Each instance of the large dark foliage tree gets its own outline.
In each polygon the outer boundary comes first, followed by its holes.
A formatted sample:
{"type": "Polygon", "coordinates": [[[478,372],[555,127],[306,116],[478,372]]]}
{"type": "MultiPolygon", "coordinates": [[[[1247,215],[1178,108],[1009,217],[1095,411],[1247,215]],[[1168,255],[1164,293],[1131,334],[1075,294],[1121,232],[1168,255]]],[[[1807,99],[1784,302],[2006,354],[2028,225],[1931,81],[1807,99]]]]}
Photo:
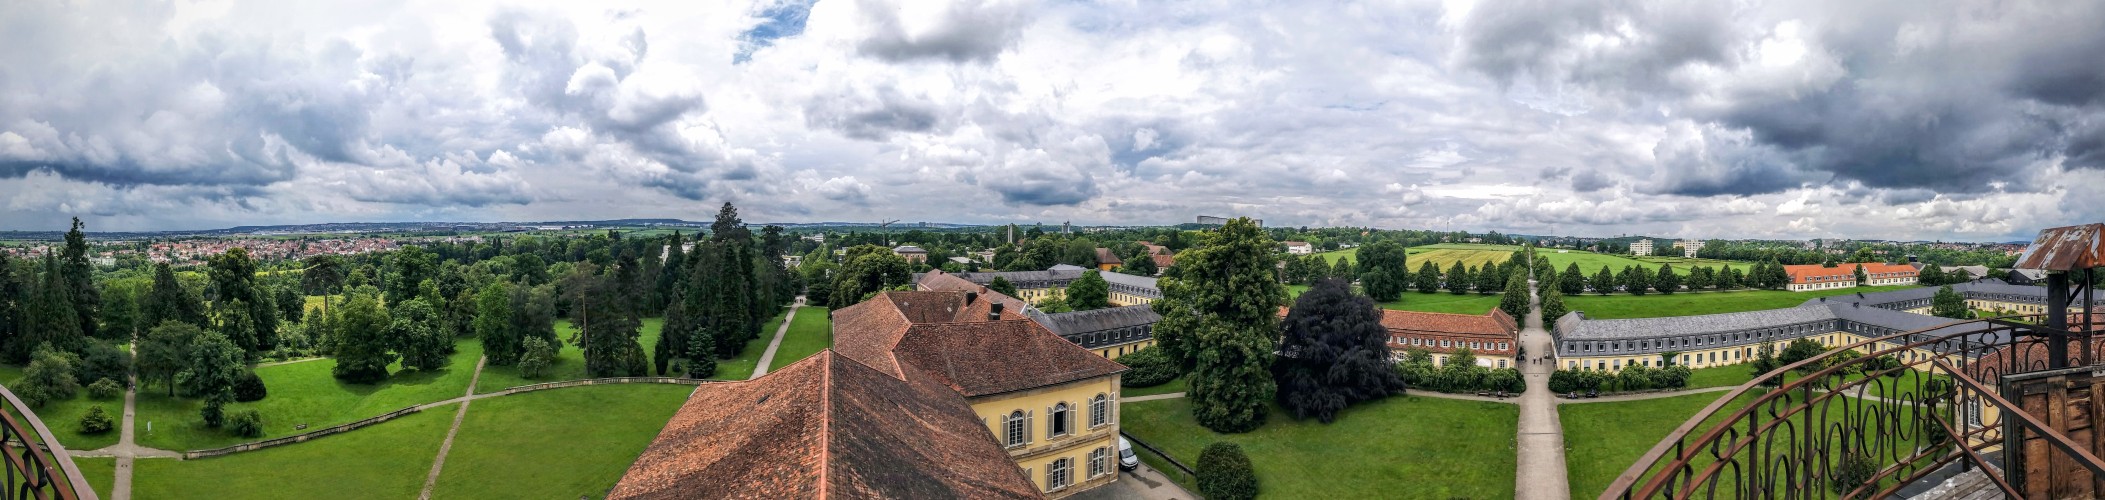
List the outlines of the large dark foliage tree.
{"type": "Polygon", "coordinates": [[[1385,302],[1398,300],[1406,288],[1410,286],[1411,276],[1407,261],[1407,253],[1402,245],[1391,241],[1379,241],[1359,248],[1357,254],[1361,283],[1366,293],[1376,301],[1385,302]]]}
{"type": "Polygon", "coordinates": [[[585,264],[577,267],[563,279],[563,286],[571,301],[571,319],[578,329],[572,340],[583,352],[587,373],[594,377],[642,376],[647,374],[648,361],[637,339],[640,332],[641,318],[636,312],[637,305],[623,300],[614,277],[599,274],[596,266],[585,264]]]}
{"type": "Polygon", "coordinates": [[[1939,317],[1955,319],[1969,319],[1972,315],[1972,311],[1965,301],[1964,297],[1958,294],[1948,285],[1943,285],[1933,295],[1931,303],[1931,315],[1939,317]]]}
{"type": "Polygon", "coordinates": [[[57,259],[47,254],[41,280],[27,308],[22,327],[21,342],[9,349],[10,361],[17,363],[27,362],[29,353],[38,346],[47,344],[56,349],[75,354],[85,347],[87,341],[76,316],[78,312],[73,306],[74,295],[68,286],[62,273],[57,259]]]}
{"type": "Polygon", "coordinates": [[[256,281],[257,265],[245,248],[236,247],[208,259],[208,275],[216,293],[212,305],[214,316],[223,320],[216,327],[247,352],[253,354],[274,348],[279,315],[274,304],[274,297],[260,289],[256,281]],[[224,323],[226,318],[238,318],[243,321],[237,326],[224,323]]]}
{"type": "Polygon", "coordinates": [[[1387,343],[1388,331],[1381,324],[1380,307],[1372,298],[1351,293],[1349,285],[1340,280],[1322,280],[1298,297],[1282,324],[1282,339],[1274,366],[1279,402],[1298,418],[1315,418],[1326,423],[1333,421],[1339,411],[1353,404],[1404,392],[1404,382],[1390,366],[1391,353],[1387,343]]]}
{"type": "Polygon", "coordinates": [[[27,346],[22,345],[22,321],[30,302],[27,284],[23,281],[24,277],[17,275],[15,261],[4,252],[0,252],[0,353],[0,357],[12,361],[27,358],[27,346]],[[21,349],[21,354],[16,354],[17,349],[21,349]]]}
{"type": "Polygon", "coordinates": [[[170,265],[164,262],[156,264],[150,289],[140,303],[141,313],[140,322],[151,327],[160,325],[168,321],[175,321],[203,327],[205,319],[202,303],[175,276],[170,265]]]}
{"type": "Polygon", "coordinates": [[[342,305],[339,315],[336,363],[331,372],[336,378],[353,383],[371,384],[386,379],[388,375],[388,366],[396,360],[388,335],[391,323],[388,313],[381,308],[376,297],[364,294],[355,294],[342,305]]]}
{"type": "Polygon", "coordinates": [[[1286,303],[1286,288],[1273,277],[1274,243],[1253,221],[1241,217],[1208,234],[1203,244],[1180,254],[1180,277],[1163,280],[1163,296],[1152,305],[1163,318],[1154,329],[1159,343],[1170,357],[1192,368],[1189,393],[1195,418],[1202,425],[1218,432],[1247,432],[1261,426],[1277,389],[1270,370],[1277,337],[1277,309],[1286,303]]]}

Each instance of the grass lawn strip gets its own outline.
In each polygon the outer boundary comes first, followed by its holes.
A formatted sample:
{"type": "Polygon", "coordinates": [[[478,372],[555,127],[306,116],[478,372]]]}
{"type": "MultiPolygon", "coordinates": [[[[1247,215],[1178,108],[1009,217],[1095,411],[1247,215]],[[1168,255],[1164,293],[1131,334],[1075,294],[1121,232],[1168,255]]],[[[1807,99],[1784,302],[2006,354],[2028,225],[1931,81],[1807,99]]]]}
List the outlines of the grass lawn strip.
{"type": "Polygon", "coordinates": [[[1267,425],[1249,433],[1224,435],[1200,427],[1193,418],[1187,398],[1122,404],[1121,428],[1168,453],[1184,464],[1195,466],[1199,452],[1212,441],[1238,442],[1249,456],[1268,498],[1512,498],[1515,486],[1515,433],[1519,409],[1515,405],[1418,397],[1393,397],[1348,408],[1332,424],[1295,420],[1275,405],[1267,425]]]}
{"type": "Polygon", "coordinates": [[[291,499],[352,498],[416,498],[455,409],[451,405],[413,414],[356,431],[324,437],[309,442],[198,460],[146,459],[135,461],[134,496],[138,498],[291,499]]]}
{"type": "Polygon", "coordinates": [[[158,385],[143,387],[137,395],[136,437],[142,446],[178,451],[213,448],[290,435],[354,421],[411,406],[459,397],[466,390],[474,371],[475,360],[481,355],[480,343],[471,339],[456,340],[456,352],[446,367],[433,371],[403,370],[398,363],[391,368],[393,375],[386,381],[373,385],[343,383],[332,376],[335,361],[327,360],[262,367],[256,369],[269,391],[268,397],[258,402],[229,404],[227,412],[256,408],[264,418],[265,435],[257,438],[238,437],[222,429],[205,428],[199,415],[204,400],[197,398],[169,398],[166,389],[158,385]],[[298,424],[307,424],[307,430],[297,429],[298,424]]]}
{"type": "MultiPolygon", "coordinates": [[[[1719,396],[1712,394],[1696,394],[1687,396],[1635,401],[1561,406],[1559,410],[1566,437],[1568,471],[1574,497],[1597,497],[1616,477],[1668,434],[1719,396]]],[[[1824,426],[1831,427],[1842,425],[1845,414],[1852,410],[1893,409],[1893,405],[1873,402],[1858,404],[1833,400],[1831,404],[1810,411],[1826,411],[1824,426]]],[[[1751,393],[1725,407],[1692,431],[1699,433],[1711,428],[1758,396],[1751,393]]],[[[1699,471],[1714,461],[1700,456],[1690,464],[1699,471]]],[[[1720,472],[1719,485],[1732,484],[1730,469],[1720,472]]],[[[1911,438],[1897,445],[1899,450],[1913,450],[1913,442],[1911,438]]],[[[1896,457],[1878,457],[1873,459],[1884,465],[1896,457]]],[[[1784,402],[1777,405],[1779,412],[1789,408],[1793,403],[1784,402]]],[[[1902,409],[1908,413],[1900,418],[1904,421],[1912,417],[1912,409],[1902,409]]],[[[1795,422],[1805,417],[1802,413],[1790,417],[1795,422]]]]}
{"type": "Polygon", "coordinates": [[[803,359],[829,347],[832,342],[830,324],[829,308],[823,307],[806,306],[800,309],[791,321],[790,329],[786,333],[768,370],[772,372],[803,359]]]}
{"type": "Polygon", "coordinates": [[[73,461],[84,477],[96,492],[99,498],[110,498],[114,485],[114,470],[116,458],[112,457],[89,458],[83,457],[74,457],[73,461]]]}
{"type": "Polygon", "coordinates": [[[605,495],[693,391],[692,385],[621,384],[566,388],[478,400],[471,405],[433,493],[433,498],[598,498],[605,495]]]}
{"type": "Polygon", "coordinates": [[[1121,397],[1145,396],[1184,392],[1188,390],[1188,379],[1181,377],[1153,387],[1121,388],[1120,393],[1121,397]]]}

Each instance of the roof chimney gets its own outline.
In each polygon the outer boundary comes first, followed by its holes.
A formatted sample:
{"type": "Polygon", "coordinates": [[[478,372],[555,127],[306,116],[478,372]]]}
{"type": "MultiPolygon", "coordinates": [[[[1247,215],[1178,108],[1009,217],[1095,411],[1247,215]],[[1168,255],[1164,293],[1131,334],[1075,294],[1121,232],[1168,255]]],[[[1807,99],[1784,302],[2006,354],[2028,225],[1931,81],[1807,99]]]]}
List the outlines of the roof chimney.
{"type": "Polygon", "coordinates": [[[1000,320],[1001,313],[1003,309],[1003,304],[999,302],[991,302],[988,317],[988,321],[995,321],[1000,320]]]}
{"type": "Polygon", "coordinates": [[[970,292],[968,291],[965,295],[965,304],[969,306],[975,302],[978,297],[978,292],[970,292]]]}

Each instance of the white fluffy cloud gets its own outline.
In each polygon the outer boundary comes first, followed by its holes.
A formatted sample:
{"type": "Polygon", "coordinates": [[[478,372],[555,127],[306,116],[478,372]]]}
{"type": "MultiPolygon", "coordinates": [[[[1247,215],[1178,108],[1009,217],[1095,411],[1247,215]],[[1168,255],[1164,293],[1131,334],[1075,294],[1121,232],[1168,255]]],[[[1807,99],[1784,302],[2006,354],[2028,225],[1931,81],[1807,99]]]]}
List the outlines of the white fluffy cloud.
{"type": "Polygon", "coordinates": [[[2105,69],[2086,62],[2105,49],[2105,5],[1781,1],[1728,8],[1684,2],[1548,2],[1476,6],[1473,2],[1350,2],[1323,8],[1226,0],[1163,4],[1103,1],[716,0],[623,5],[486,1],[394,4],[235,1],[167,4],[11,2],[0,6],[0,226],[50,229],[79,214],[98,229],[148,229],[345,220],[508,220],[708,216],[722,200],[739,203],[750,221],[805,221],[898,218],[967,222],[1177,223],[1195,214],[1250,214],[1278,224],[1342,224],[1547,234],[2006,239],[2046,226],[2099,219],[2105,205],[2066,188],[2105,173],[2105,69]]]}

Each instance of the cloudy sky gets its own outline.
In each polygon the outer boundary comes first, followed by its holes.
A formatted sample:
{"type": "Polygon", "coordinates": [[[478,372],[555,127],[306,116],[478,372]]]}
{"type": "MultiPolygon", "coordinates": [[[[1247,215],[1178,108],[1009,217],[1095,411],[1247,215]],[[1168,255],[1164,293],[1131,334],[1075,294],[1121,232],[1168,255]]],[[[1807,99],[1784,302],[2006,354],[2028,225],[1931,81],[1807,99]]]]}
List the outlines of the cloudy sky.
{"type": "Polygon", "coordinates": [[[2105,150],[2105,2],[1795,1],[1757,2],[1242,2],[830,0],[712,0],[614,5],[610,2],[0,1],[0,229],[59,229],[72,214],[105,231],[348,221],[470,221],[674,217],[703,220],[728,199],[751,221],[906,221],[1172,224],[1200,215],[1254,215],[1276,225],[1339,225],[1603,236],[2027,239],[2042,227],[2104,220],[2105,150]]]}

